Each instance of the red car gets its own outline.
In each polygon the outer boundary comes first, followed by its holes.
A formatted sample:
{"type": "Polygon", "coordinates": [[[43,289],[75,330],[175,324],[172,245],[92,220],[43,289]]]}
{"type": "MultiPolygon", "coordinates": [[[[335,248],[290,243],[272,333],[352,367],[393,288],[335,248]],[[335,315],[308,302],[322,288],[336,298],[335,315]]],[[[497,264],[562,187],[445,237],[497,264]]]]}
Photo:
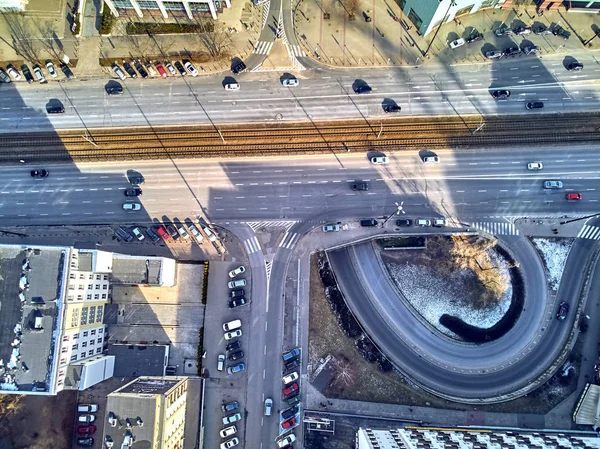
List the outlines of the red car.
{"type": "Polygon", "coordinates": [[[91,424],[89,425],[79,425],[77,428],[77,433],[80,434],[94,434],[96,430],[96,426],[91,424]]]}
{"type": "Polygon", "coordinates": [[[167,77],[167,73],[163,66],[160,62],[156,62],[155,65],[158,71],[163,78],[165,78],[167,77]]]}
{"type": "Polygon", "coordinates": [[[286,396],[290,394],[299,389],[299,387],[297,383],[294,383],[283,389],[283,395],[286,396]]]}
{"type": "Polygon", "coordinates": [[[570,193],[566,194],[566,199],[569,201],[577,201],[582,199],[582,194],[578,193],[570,193]]]}
{"type": "Polygon", "coordinates": [[[283,422],[282,424],[282,428],[287,429],[288,429],[295,425],[296,423],[296,421],[294,417],[290,419],[283,422]]]}
{"type": "Polygon", "coordinates": [[[158,235],[165,241],[168,241],[171,237],[163,226],[159,226],[156,230],[158,235]]]}

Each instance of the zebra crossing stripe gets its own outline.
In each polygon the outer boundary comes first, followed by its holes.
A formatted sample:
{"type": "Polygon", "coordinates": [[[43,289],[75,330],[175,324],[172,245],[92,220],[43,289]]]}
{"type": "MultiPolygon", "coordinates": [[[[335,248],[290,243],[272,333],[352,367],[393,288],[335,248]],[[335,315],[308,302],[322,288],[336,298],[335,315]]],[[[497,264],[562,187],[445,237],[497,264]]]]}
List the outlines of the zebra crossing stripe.
{"type": "Polygon", "coordinates": [[[580,231],[577,236],[579,238],[589,239],[594,240],[598,240],[600,237],[600,228],[596,226],[593,226],[585,225],[580,231]]]}
{"type": "Polygon", "coordinates": [[[265,262],[266,269],[266,273],[267,283],[268,284],[270,280],[270,277],[272,269],[272,262],[265,262]]]}
{"type": "Polygon", "coordinates": [[[261,228],[276,227],[284,227],[288,231],[293,225],[297,223],[297,221],[291,220],[285,220],[281,221],[273,221],[251,222],[245,222],[255,232],[261,228]]]}
{"type": "Polygon", "coordinates": [[[287,52],[290,57],[306,57],[305,53],[299,45],[290,45],[286,43],[285,45],[286,47],[287,52]]]}
{"type": "Polygon", "coordinates": [[[254,47],[253,52],[253,53],[258,54],[268,55],[274,43],[274,42],[261,41],[257,41],[254,47]]]}
{"type": "Polygon", "coordinates": [[[512,223],[502,222],[477,222],[472,224],[472,227],[483,231],[493,235],[517,235],[520,233],[512,223]]]}
{"type": "Polygon", "coordinates": [[[263,8],[262,27],[264,29],[267,23],[268,18],[269,14],[270,6],[270,0],[269,0],[262,4],[263,8]]]}
{"type": "Polygon", "coordinates": [[[293,246],[298,235],[297,233],[289,234],[289,233],[287,230],[279,246],[287,249],[291,249],[293,246]]]}
{"type": "Polygon", "coordinates": [[[243,242],[243,244],[248,254],[252,254],[253,253],[261,250],[261,247],[259,242],[256,236],[255,236],[251,238],[250,238],[243,242]]]}

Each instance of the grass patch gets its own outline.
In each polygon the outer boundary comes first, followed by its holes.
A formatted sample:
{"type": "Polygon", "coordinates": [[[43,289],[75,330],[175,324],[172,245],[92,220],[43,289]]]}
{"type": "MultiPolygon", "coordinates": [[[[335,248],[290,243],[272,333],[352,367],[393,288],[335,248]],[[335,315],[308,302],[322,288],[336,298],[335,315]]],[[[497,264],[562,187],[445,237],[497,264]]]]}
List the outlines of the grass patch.
{"type": "Polygon", "coordinates": [[[170,34],[201,33],[212,32],[214,28],[212,22],[207,22],[203,23],[154,23],[132,22],[127,23],[125,30],[128,35],[148,34],[170,34]]]}
{"type": "Polygon", "coordinates": [[[426,247],[426,237],[422,236],[412,236],[410,237],[393,237],[378,239],[377,241],[382,248],[404,248],[411,247],[422,248],[426,247]]]}
{"type": "Polygon", "coordinates": [[[99,33],[102,35],[107,35],[111,33],[116,20],[116,17],[112,13],[109,8],[105,6],[101,17],[99,29],[99,33]]]}

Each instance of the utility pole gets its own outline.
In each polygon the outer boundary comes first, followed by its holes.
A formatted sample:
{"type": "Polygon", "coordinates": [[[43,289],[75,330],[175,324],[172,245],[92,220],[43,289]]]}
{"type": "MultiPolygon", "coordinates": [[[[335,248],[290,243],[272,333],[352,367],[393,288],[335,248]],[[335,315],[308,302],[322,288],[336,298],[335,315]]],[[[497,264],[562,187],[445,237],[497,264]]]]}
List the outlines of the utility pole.
{"type": "Polygon", "coordinates": [[[451,0],[448,8],[440,24],[437,28],[436,31],[427,48],[423,54],[423,57],[425,57],[430,49],[431,46],[443,24],[444,24],[451,8],[451,7],[456,6],[456,2],[453,0],[451,0]]]}
{"type": "Polygon", "coordinates": [[[594,214],[578,218],[561,222],[558,224],[562,225],[566,224],[583,220],[595,217],[600,216],[600,213],[595,213],[597,214],[594,214]]]}

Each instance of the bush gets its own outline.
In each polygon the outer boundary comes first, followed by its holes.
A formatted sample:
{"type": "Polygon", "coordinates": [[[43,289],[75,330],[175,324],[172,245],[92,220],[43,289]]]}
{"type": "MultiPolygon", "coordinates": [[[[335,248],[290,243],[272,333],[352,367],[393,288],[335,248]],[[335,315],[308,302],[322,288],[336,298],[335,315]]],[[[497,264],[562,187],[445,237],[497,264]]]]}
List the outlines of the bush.
{"type": "Polygon", "coordinates": [[[201,33],[212,32],[214,29],[214,24],[208,21],[201,23],[149,23],[131,22],[126,24],[126,33],[130,35],[143,34],[160,34],[183,33],[201,33]]]}
{"type": "Polygon", "coordinates": [[[73,17],[73,24],[71,29],[73,35],[77,35],[80,33],[81,29],[81,25],[80,16],[79,14],[75,14],[73,17]]]}
{"type": "Polygon", "coordinates": [[[204,331],[203,327],[199,329],[199,340],[197,352],[197,361],[198,359],[197,366],[198,372],[196,373],[200,376],[202,375],[203,347],[203,343],[204,331]]]}
{"type": "Polygon", "coordinates": [[[111,33],[114,24],[116,19],[108,7],[105,6],[101,17],[99,31],[100,35],[107,35],[111,33]]]}

